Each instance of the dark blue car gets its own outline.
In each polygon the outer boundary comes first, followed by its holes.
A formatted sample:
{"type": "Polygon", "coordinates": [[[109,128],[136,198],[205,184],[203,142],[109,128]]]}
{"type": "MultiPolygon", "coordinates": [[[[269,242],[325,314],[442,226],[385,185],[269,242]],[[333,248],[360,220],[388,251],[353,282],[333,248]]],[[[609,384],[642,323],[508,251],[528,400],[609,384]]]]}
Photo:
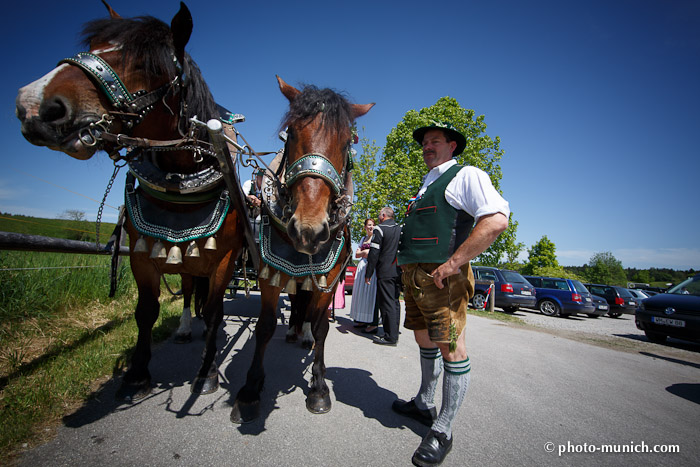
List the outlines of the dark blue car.
{"type": "Polygon", "coordinates": [[[548,316],[555,316],[566,317],[575,314],[585,314],[591,317],[596,317],[603,313],[595,306],[590,293],[580,281],[571,279],[536,276],[523,276],[535,287],[537,300],[536,307],[544,314],[548,316]]]}

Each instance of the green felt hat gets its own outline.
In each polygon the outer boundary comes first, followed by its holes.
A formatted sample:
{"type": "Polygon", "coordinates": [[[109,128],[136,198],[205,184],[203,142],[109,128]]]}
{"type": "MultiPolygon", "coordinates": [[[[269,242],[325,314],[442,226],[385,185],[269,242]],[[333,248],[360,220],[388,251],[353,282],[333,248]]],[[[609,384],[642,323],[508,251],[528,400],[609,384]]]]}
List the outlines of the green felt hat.
{"type": "Polygon", "coordinates": [[[431,121],[430,125],[420,127],[413,131],[413,137],[421,146],[425,134],[427,131],[436,129],[441,130],[449,134],[451,139],[457,143],[457,145],[453,153],[453,157],[462,153],[466,146],[466,139],[463,134],[456,130],[454,126],[447,122],[431,121]]]}

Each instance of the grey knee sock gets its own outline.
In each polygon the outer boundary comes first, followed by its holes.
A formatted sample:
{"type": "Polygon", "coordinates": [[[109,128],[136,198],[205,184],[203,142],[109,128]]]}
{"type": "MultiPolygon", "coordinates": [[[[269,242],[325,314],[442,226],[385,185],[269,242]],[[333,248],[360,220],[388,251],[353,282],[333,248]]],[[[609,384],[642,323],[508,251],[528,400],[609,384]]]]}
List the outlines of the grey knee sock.
{"type": "Polygon", "coordinates": [[[425,410],[434,407],[434,397],[439,377],[442,371],[442,356],[439,348],[435,347],[430,349],[420,348],[421,380],[421,385],[418,393],[415,399],[415,403],[418,408],[425,410]]]}
{"type": "Polygon", "coordinates": [[[431,428],[435,431],[445,433],[449,440],[452,436],[451,430],[453,421],[464,399],[469,385],[470,377],[470,361],[468,357],[466,360],[459,362],[452,362],[444,361],[444,368],[442,406],[438,417],[431,428]]]}

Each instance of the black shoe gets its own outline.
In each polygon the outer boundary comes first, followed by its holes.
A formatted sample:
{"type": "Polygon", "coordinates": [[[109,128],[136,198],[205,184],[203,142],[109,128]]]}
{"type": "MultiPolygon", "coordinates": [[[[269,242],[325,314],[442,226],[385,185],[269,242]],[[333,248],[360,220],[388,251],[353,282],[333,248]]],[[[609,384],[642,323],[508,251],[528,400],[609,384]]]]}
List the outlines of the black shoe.
{"type": "Polygon", "coordinates": [[[424,438],[412,457],[412,461],[415,466],[422,467],[436,466],[441,464],[451,449],[453,439],[448,439],[444,433],[437,432],[431,429],[424,438]]]}
{"type": "Polygon", "coordinates": [[[374,344],[390,346],[394,346],[395,347],[397,346],[397,342],[386,339],[386,337],[378,337],[373,340],[374,344]]]}
{"type": "Polygon", "coordinates": [[[429,427],[433,424],[434,420],[437,419],[437,412],[435,407],[428,409],[419,409],[416,405],[414,399],[407,401],[397,399],[392,404],[392,410],[402,415],[412,418],[420,423],[429,427]]]}

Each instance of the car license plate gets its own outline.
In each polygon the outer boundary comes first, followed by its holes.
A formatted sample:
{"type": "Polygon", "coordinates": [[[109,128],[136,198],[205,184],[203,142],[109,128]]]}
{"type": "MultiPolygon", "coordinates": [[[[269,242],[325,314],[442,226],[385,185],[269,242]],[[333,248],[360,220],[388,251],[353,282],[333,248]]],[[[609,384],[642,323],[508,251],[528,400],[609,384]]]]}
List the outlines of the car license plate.
{"type": "Polygon", "coordinates": [[[606,305],[598,305],[598,309],[603,310],[607,310],[608,308],[608,306],[606,305]]]}
{"type": "Polygon", "coordinates": [[[586,297],[585,301],[587,302],[591,302],[592,300],[590,298],[586,297]]]}
{"type": "Polygon", "coordinates": [[[665,318],[661,317],[654,317],[656,316],[652,317],[652,322],[658,324],[676,327],[685,327],[685,321],[681,320],[665,318]]]}
{"type": "Polygon", "coordinates": [[[521,290],[521,294],[524,295],[529,295],[527,296],[531,295],[531,292],[528,290],[521,290]]]}
{"type": "Polygon", "coordinates": [[[353,276],[353,273],[350,271],[346,271],[346,276],[353,276]]]}
{"type": "Polygon", "coordinates": [[[636,306],[636,302],[632,301],[631,302],[630,300],[629,305],[636,306]]]}

